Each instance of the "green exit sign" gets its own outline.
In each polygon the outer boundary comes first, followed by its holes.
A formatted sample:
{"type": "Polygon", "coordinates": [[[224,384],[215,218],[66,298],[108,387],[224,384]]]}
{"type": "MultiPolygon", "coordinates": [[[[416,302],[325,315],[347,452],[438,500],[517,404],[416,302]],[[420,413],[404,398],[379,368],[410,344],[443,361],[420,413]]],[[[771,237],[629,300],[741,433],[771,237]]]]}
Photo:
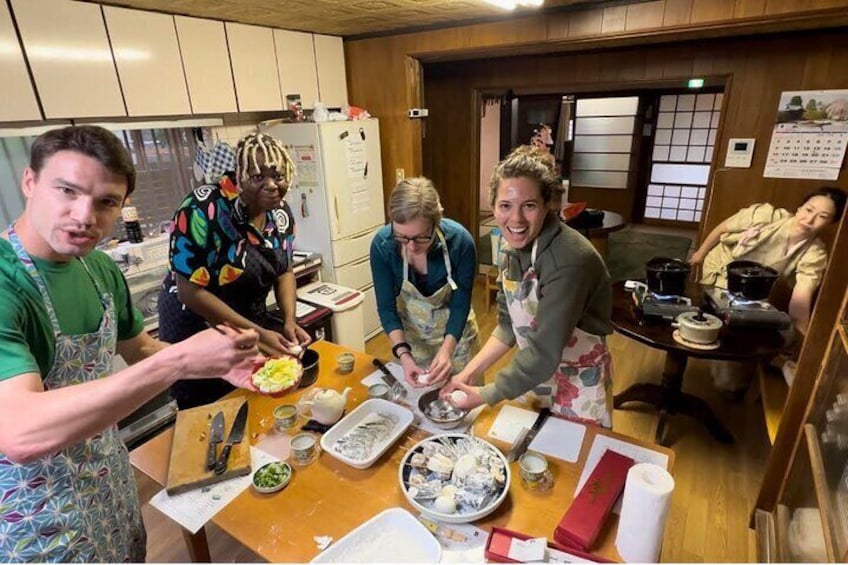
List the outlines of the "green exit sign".
{"type": "Polygon", "coordinates": [[[699,79],[690,79],[688,82],[688,88],[699,88],[703,87],[704,83],[704,79],[697,78],[699,79]]]}

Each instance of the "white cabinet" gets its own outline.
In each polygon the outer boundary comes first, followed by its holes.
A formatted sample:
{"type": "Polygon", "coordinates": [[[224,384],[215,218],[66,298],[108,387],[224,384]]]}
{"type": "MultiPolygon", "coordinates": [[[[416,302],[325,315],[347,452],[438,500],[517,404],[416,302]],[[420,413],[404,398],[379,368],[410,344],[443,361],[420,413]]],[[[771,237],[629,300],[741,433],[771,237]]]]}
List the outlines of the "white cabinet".
{"type": "Polygon", "coordinates": [[[238,108],[240,112],[257,111],[282,110],[283,106],[278,76],[273,34],[272,29],[258,26],[226,22],[226,30],[237,97],[238,108]]]}
{"type": "Polygon", "coordinates": [[[283,100],[287,105],[286,96],[294,94],[300,95],[303,107],[312,108],[315,101],[319,99],[318,80],[312,34],[308,33],[274,29],[274,37],[280,84],[283,100]]]}
{"type": "Polygon", "coordinates": [[[38,120],[42,118],[32,85],[6,3],[0,3],[0,74],[3,78],[3,102],[0,106],[0,121],[17,121],[38,120]]]}
{"type": "Polygon", "coordinates": [[[184,70],[193,114],[220,113],[238,112],[225,30],[223,22],[182,16],[176,16],[175,20],[184,70]]]}
{"type": "Polygon", "coordinates": [[[191,113],[185,78],[180,58],[180,53],[173,16],[154,12],[104,6],[104,13],[126,106],[129,116],[174,115],[183,115],[191,113]]]}
{"type": "Polygon", "coordinates": [[[320,100],[328,107],[340,107],[347,103],[347,94],[346,75],[343,44],[342,38],[333,36],[314,34],[314,43],[320,100]]]}
{"type": "Polygon", "coordinates": [[[44,112],[45,118],[69,118],[125,116],[126,112],[100,6],[95,4],[62,0],[12,0],[12,5],[44,112]]]}

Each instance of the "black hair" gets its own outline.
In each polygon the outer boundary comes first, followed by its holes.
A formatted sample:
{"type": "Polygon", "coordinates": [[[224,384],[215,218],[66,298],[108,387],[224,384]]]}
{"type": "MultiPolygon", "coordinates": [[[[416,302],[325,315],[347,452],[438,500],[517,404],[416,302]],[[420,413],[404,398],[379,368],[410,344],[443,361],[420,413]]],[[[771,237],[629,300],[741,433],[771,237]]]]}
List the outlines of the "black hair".
{"type": "Polygon", "coordinates": [[[102,166],[112,173],[125,178],[127,186],[126,196],[130,195],[135,188],[136,172],[132,159],[127,149],[121,141],[111,132],[102,127],[90,125],[80,125],[50,130],[37,137],[32,146],[30,158],[30,168],[38,175],[48,159],[60,151],[74,151],[97,160],[102,166]]]}
{"type": "Polygon", "coordinates": [[[802,206],[808,202],[811,198],[818,196],[823,196],[829,198],[834,205],[834,213],[831,220],[834,224],[839,221],[844,211],[847,195],[842,189],[834,187],[822,187],[817,190],[806,195],[801,204],[802,206]]]}

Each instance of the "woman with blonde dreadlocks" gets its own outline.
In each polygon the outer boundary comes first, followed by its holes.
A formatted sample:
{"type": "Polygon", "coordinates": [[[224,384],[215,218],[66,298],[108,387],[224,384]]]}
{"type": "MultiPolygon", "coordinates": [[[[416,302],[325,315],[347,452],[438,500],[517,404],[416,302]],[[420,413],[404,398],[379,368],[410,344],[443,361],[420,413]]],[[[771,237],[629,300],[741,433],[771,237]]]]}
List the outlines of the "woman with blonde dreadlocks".
{"type": "MultiPolygon", "coordinates": [[[[166,342],[178,342],[205,329],[208,324],[227,324],[241,328],[252,328],[260,333],[259,349],[266,355],[289,353],[296,346],[305,346],[311,338],[295,321],[296,288],[292,267],[293,235],[294,227],[290,210],[283,199],[294,174],[292,161],[281,143],[268,135],[259,133],[246,136],[238,142],[236,150],[236,172],[225,174],[217,184],[201,186],[188,195],[176,210],[170,242],[170,271],[164,282],[159,301],[159,338],[166,342]],[[266,313],[266,296],[273,289],[282,318],[266,313]]],[[[210,403],[233,389],[220,379],[178,381],[170,390],[181,409],[210,403]]]]}

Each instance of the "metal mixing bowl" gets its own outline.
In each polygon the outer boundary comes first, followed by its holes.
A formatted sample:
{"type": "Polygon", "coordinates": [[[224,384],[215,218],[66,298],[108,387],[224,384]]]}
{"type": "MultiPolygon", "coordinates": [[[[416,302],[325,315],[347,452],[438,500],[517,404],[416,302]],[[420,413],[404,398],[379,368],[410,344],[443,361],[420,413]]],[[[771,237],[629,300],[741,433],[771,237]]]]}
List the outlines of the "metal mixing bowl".
{"type": "Polygon", "coordinates": [[[437,427],[441,429],[451,429],[459,426],[467,414],[467,410],[457,408],[453,406],[445,400],[439,399],[439,389],[434,389],[423,394],[418,401],[418,408],[425,418],[437,427]]]}

